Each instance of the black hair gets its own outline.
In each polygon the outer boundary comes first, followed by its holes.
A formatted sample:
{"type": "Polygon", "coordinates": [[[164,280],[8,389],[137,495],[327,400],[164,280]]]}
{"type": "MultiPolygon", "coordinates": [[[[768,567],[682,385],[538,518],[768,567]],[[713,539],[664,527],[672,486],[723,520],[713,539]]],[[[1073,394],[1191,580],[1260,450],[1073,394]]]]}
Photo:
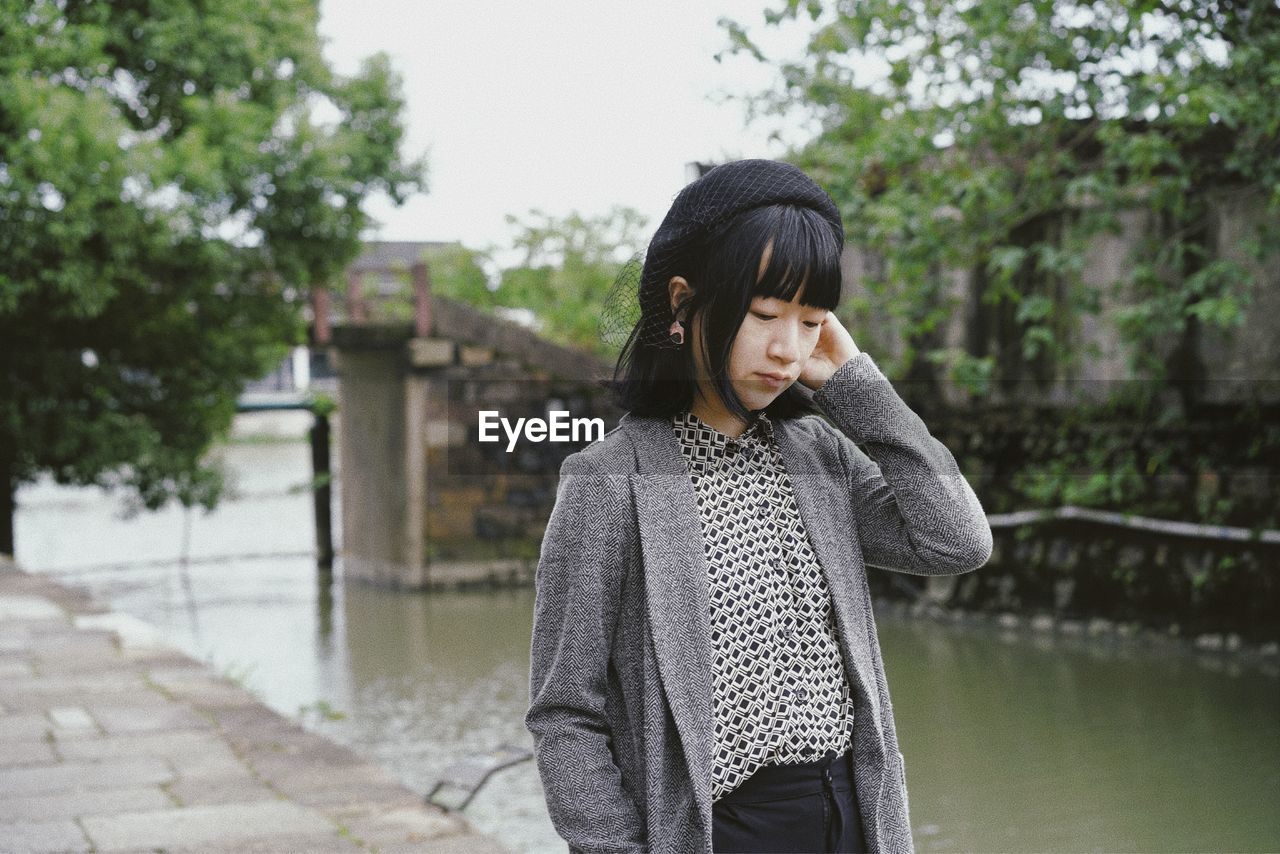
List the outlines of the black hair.
{"type": "MultiPolygon", "coordinates": [[[[717,227],[673,265],[670,276],[684,276],[694,292],[682,305],[687,340],[690,344],[692,323],[699,323],[711,382],[730,412],[745,422],[752,415],[734,391],[727,372],[731,350],[754,297],[773,297],[790,302],[803,285],[803,304],[833,311],[842,297],[840,257],[843,240],[829,220],[812,208],[786,203],[750,208],[717,227]],[[772,249],[768,264],[761,275],[760,260],[772,240],[772,249]]],[[[695,359],[690,345],[676,348],[647,346],[637,337],[645,321],[641,318],[621,351],[612,381],[605,381],[619,407],[636,415],[669,416],[690,409],[696,397],[695,359]]],[[[764,410],[770,419],[788,419],[818,412],[797,382],[773,400],[764,410]]]]}

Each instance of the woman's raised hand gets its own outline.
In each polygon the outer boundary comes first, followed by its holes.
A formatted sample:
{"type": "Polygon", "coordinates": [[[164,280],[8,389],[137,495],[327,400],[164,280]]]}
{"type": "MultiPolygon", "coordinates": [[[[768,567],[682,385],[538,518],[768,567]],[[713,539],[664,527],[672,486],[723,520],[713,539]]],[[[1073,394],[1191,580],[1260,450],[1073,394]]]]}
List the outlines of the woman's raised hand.
{"type": "Polygon", "coordinates": [[[828,312],[820,331],[819,340],[799,376],[799,381],[814,391],[818,390],[832,375],[841,366],[860,352],[850,334],[833,312],[828,312]]]}

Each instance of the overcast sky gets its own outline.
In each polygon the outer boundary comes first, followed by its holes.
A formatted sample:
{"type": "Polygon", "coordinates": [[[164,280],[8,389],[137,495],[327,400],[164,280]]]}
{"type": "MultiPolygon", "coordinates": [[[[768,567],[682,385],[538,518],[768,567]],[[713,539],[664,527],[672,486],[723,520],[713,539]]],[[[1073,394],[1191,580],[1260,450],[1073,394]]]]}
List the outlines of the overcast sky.
{"type": "MultiPolygon", "coordinates": [[[[407,108],[405,153],[427,152],[430,168],[430,191],[397,210],[388,203],[371,204],[368,211],[383,223],[374,238],[397,240],[458,240],[473,248],[507,244],[511,232],[503,217],[537,208],[551,214],[602,214],[614,205],[632,206],[650,218],[651,233],[685,180],[688,161],[779,156],[783,149],[768,140],[765,126],[746,126],[741,103],[716,104],[716,93],[756,91],[772,82],[772,72],[751,60],[738,57],[717,65],[712,56],[728,42],[716,19],[728,14],[760,30],[761,0],[650,0],[643,4],[590,0],[530,0],[502,3],[469,3],[434,0],[322,0],[320,27],[330,62],[340,73],[354,72],[361,58],[385,50],[404,79],[407,108]]],[[[795,36],[772,36],[782,45],[795,36]]]]}

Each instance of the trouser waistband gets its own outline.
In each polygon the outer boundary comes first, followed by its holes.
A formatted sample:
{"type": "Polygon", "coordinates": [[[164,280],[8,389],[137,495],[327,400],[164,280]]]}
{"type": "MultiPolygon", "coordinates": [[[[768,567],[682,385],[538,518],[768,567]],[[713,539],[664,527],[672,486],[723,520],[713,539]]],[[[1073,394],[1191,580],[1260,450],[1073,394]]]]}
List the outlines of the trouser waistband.
{"type": "Polygon", "coordinates": [[[719,798],[717,802],[742,804],[785,799],[836,789],[853,790],[853,765],[852,750],[840,754],[830,751],[821,759],[811,762],[763,766],[731,791],[719,798]]]}

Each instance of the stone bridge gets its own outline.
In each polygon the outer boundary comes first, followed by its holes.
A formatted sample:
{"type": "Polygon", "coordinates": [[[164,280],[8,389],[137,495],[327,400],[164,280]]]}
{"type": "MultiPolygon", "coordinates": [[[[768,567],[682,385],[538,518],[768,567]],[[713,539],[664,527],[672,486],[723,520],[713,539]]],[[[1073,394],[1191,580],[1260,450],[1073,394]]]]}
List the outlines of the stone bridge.
{"type": "MultiPolygon", "coordinates": [[[[404,589],[453,587],[476,583],[519,583],[531,581],[544,528],[553,505],[560,461],[587,443],[520,440],[510,452],[504,432],[499,442],[480,442],[480,411],[493,411],[513,423],[520,418],[546,420],[551,412],[567,412],[574,418],[598,418],[610,430],[621,416],[596,381],[611,376],[612,366],[591,355],[551,343],[523,325],[430,292],[429,271],[420,257],[421,244],[383,244],[366,255],[351,274],[358,287],[361,275],[411,272],[415,309],[413,322],[370,321],[368,310],[347,311],[355,320],[324,326],[330,360],[339,377],[337,470],[340,482],[344,577],[404,589]]],[[[348,307],[356,303],[354,287],[348,291],[348,307]]]]}

